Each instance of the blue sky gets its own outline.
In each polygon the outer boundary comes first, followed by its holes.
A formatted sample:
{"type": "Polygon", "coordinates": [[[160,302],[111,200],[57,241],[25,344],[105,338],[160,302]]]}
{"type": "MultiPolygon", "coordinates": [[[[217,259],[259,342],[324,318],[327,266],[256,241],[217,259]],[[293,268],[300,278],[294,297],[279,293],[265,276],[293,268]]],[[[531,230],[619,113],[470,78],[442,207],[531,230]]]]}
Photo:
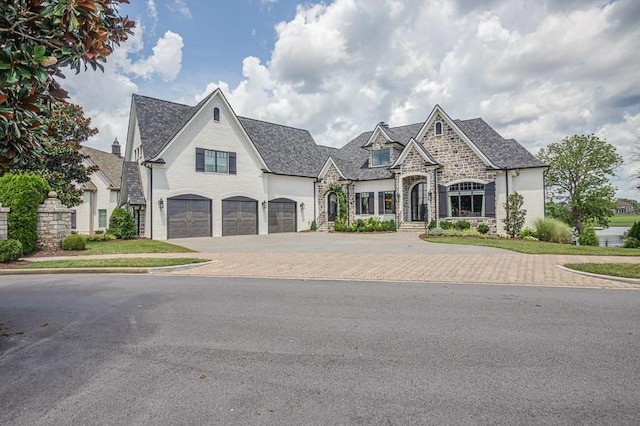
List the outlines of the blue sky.
{"type": "Polygon", "coordinates": [[[440,104],[451,117],[463,119],[482,117],[505,137],[516,139],[535,154],[540,147],[572,135],[594,133],[613,143],[626,161],[613,180],[619,195],[640,199],[633,176],[639,165],[631,160],[640,143],[640,1],[636,0],[394,0],[336,0],[323,2],[283,0],[133,0],[121,10],[139,23],[135,35],[110,55],[104,74],[89,72],[69,76],[62,84],[70,91],[72,101],[81,105],[101,132],[88,143],[106,151],[115,137],[124,142],[132,93],[193,105],[219,86],[240,115],[308,129],[319,144],[341,146],[382,120],[394,126],[424,121],[435,104],[440,104]]]}

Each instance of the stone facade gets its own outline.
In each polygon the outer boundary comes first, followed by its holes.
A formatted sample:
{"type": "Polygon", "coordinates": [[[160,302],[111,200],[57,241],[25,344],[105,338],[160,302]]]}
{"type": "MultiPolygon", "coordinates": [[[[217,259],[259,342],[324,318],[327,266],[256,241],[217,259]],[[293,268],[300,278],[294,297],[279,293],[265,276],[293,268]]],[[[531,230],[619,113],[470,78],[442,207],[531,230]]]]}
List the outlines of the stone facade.
{"type": "Polygon", "coordinates": [[[329,187],[333,184],[337,183],[341,184],[344,193],[347,197],[349,216],[349,221],[355,210],[355,196],[352,197],[353,192],[353,186],[350,181],[344,180],[335,166],[331,164],[325,176],[316,186],[318,203],[318,215],[316,219],[317,225],[320,226],[328,222],[328,214],[327,209],[328,205],[327,200],[329,187]]]}
{"type": "Polygon", "coordinates": [[[38,207],[38,232],[37,249],[59,250],[62,239],[71,234],[71,210],[62,204],[58,198],[56,192],[50,191],[47,199],[38,207]]]}
{"type": "Polygon", "coordinates": [[[390,143],[386,137],[380,132],[371,144],[371,145],[367,147],[370,151],[369,160],[369,164],[372,164],[372,159],[373,151],[383,149],[390,148],[390,164],[395,163],[401,152],[394,143],[390,143]]]}
{"type": "Polygon", "coordinates": [[[6,240],[8,237],[8,227],[7,216],[10,210],[9,208],[4,207],[3,208],[1,203],[0,206],[0,240],[6,240]]]}

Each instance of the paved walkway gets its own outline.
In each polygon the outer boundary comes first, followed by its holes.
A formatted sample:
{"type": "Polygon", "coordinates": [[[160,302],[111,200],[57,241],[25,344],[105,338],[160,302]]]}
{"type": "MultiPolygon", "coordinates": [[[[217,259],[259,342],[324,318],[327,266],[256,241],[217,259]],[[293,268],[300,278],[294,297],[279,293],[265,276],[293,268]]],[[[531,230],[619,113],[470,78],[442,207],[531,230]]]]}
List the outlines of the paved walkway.
{"type": "MultiPolygon", "coordinates": [[[[170,241],[196,250],[200,253],[136,254],[127,257],[197,257],[211,259],[211,263],[171,273],[178,275],[224,277],[252,277],[388,281],[432,282],[443,283],[478,283],[640,289],[640,285],[583,275],[557,267],[569,263],[640,263],[640,257],[541,255],[530,255],[486,247],[428,243],[421,240],[413,233],[363,234],[301,233],[234,237],[173,240],[170,241]]],[[[82,258],[101,257],[123,258],[123,254],[110,256],[82,256],[82,258]]]]}

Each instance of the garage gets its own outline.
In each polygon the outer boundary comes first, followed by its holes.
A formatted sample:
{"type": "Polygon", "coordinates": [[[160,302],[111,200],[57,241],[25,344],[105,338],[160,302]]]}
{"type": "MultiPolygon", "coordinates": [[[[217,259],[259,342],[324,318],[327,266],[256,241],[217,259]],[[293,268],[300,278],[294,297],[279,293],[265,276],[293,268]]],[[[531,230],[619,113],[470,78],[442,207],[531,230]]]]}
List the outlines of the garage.
{"type": "Polygon", "coordinates": [[[241,235],[253,235],[258,234],[258,205],[257,201],[246,197],[232,197],[222,201],[222,236],[241,235]]]}
{"type": "Polygon", "coordinates": [[[212,204],[210,199],[200,196],[192,194],[187,194],[167,199],[168,238],[211,237],[212,222],[211,209],[212,204]]]}
{"type": "Polygon", "coordinates": [[[268,206],[268,231],[270,234],[275,233],[296,232],[296,203],[295,201],[283,198],[280,198],[269,201],[268,206]]]}

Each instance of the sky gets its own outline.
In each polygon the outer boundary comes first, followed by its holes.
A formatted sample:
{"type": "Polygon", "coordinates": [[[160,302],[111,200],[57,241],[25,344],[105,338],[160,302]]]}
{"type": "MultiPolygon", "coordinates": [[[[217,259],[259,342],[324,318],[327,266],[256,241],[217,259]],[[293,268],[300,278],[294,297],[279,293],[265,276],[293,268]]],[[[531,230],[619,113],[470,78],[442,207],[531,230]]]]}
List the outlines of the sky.
{"type": "Polygon", "coordinates": [[[423,122],[437,103],[455,120],[481,117],[506,138],[514,138],[535,154],[542,147],[574,134],[595,134],[613,144],[625,162],[612,180],[620,197],[640,199],[634,174],[640,169],[640,162],[632,161],[640,144],[640,1],[550,0],[337,0],[324,2],[283,0],[133,0],[119,10],[137,22],[134,36],[108,56],[105,72],[69,72],[62,84],[70,93],[71,101],[81,105],[100,132],[87,145],[108,151],[114,138],[125,144],[132,93],[193,105],[220,86],[237,115],[308,129],[318,144],[340,147],[382,120],[393,126],[423,122]]]}

